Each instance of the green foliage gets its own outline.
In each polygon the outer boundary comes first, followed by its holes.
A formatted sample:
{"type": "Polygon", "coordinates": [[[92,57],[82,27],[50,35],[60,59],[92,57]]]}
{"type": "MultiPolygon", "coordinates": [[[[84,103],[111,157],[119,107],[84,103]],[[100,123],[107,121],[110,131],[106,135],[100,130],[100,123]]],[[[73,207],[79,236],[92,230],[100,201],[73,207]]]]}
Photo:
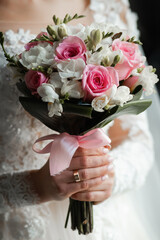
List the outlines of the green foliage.
{"type": "Polygon", "coordinates": [[[120,38],[122,34],[122,32],[121,32],[114,34],[114,36],[112,37],[112,41],[113,40],[120,38]]]}
{"type": "Polygon", "coordinates": [[[139,40],[135,40],[135,37],[131,37],[133,38],[130,38],[126,41],[129,42],[137,44],[142,45],[143,45],[141,41],[139,40]]]}
{"type": "Polygon", "coordinates": [[[79,19],[84,17],[86,16],[82,15],[75,14],[73,17],[68,14],[66,14],[63,20],[55,16],[57,15],[54,15],[53,17],[53,21],[55,25],[58,25],[63,23],[66,24],[71,21],[74,20],[79,19]]]}
{"type": "Polygon", "coordinates": [[[113,34],[113,32],[108,32],[105,34],[104,30],[102,33],[102,39],[104,39],[112,36],[113,34]]]}
{"type": "MultiPolygon", "coordinates": [[[[90,104],[87,104],[80,101],[75,101],[71,102],[64,101],[63,107],[63,111],[62,116],[58,116],[48,117],[48,110],[47,103],[41,101],[41,100],[34,97],[20,97],[20,101],[25,110],[31,114],[34,117],[40,120],[44,124],[53,130],[60,132],[67,132],[71,134],[82,134],[94,128],[103,127],[111,121],[120,116],[126,114],[138,114],[146,110],[151,104],[151,100],[139,100],[141,96],[142,92],[142,86],[138,86],[134,91],[134,98],[130,102],[126,103],[123,107],[119,106],[116,106],[111,109],[107,109],[105,112],[101,113],[94,111],[93,110],[90,104]]],[[[26,91],[25,86],[21,86],[21,92],[24,92],[25,96],[28,96],[26,91]]]]}

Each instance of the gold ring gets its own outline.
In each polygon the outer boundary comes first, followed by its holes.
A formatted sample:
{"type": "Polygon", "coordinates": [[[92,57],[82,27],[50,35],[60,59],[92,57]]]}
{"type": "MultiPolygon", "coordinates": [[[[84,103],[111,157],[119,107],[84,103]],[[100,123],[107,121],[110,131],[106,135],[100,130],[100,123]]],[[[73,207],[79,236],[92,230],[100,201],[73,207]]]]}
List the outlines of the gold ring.
{"type": "Polygon", "coordinates": [[[80,182],[80,177],[78,171],[73,171],[74,178],[75,182],[80,182]]]}

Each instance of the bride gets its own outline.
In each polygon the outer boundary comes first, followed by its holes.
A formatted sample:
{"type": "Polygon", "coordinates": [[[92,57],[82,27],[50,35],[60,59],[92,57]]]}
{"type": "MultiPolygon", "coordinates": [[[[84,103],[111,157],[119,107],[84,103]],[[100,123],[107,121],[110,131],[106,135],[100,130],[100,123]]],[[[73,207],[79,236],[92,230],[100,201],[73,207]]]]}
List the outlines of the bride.
{"type": "MultiPolygon", "coordinates": [[[[112,140],[112,149],[109,153],[105,148],[89,150],[78,149],[72,160],[70,167],[59,175],[54,177],[50,177],[47,159],[32,152],[31,148],[34,141],[39,137],[52,132],[25,112],[18,102],[15,86],[8,87],[10,78],[5,59],[1,50],[0,55],[0,104],[1,108],[0,141],[1,145],[0,158],[0,240],[67,240],[71,239],[106,240],[142,240],[153,239],[152,230],[144,220],[145,213],[141,213],[141,200],[148,201],[143,196],[144,190],[132,191],[144,184],[153,161],[153,144],[145,112],[137,116],[128,115],[119,118],[104,129],[112,140]],[[68,197],[83,201],[93,201],[95,205],[94,210],[94,232],[87,236],[79,236],[77,232],[73,232],[70,228],[64,230],[64,223],[68,206],[68,197]],[[78,170],[81,179],[80,183],[75,183],[73,171],[78,170]]],[[[93,0],[89,1],[81,0],[46,0],[28,0],[22,1],[0,0],[0,30],[5,32],[5,46],[10,55],[22,52],[24,43],[29,41],[47,25],[51,23],[52,15],[55,14],[61,18],[67,13],[73,16],[76,12],[86,15],[86,18],[79,20],[75,23],[89,24],[93,21],[98,22],[110,22],[128,30],[130,36],[139,34],[136,25],[136,15],[130,11],[128,0],[93,0]]],[[[143,203],[143,209],[148,205],[143,203]]],[[[155,233],[154,240],[158,239],[155,233]]]]}

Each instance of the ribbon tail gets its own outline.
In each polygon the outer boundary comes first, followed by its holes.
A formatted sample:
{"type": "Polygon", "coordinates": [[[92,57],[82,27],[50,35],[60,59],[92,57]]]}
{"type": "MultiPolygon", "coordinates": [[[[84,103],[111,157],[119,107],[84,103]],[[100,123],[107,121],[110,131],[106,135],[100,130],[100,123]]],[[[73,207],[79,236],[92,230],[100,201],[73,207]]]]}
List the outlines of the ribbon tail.
{"type": "Polygon", "coordinates": [[[50,155],[49,165],[50,169],[50,175],[54,176],[55,175],[61,172],[69,167],[73,156],[75,152],[79,146],[79,144],[76,138],[70,135],[66,136],[68,135],[63,136],[61,134],[60,136],[56,138],[52,144],[50,155]]]}

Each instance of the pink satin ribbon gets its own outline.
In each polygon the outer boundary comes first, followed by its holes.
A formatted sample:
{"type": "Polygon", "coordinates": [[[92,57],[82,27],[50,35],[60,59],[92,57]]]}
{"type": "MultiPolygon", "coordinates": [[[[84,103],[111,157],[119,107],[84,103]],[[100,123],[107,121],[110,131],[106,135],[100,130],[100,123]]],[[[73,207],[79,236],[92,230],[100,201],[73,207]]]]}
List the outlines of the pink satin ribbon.
{"type": "Polygon", "coordinates": [[[41,154],[50,153],[50,162],[49,160],[50,173],[52,176],[57,174],[68,168],[74,154],[78,148],[78,147],[87,148],[85,149],[97,148],[101,147],[106,146],[110,149],[110,145],[111,141],[109,137],[104,133],[102,129],[98,128],[93,130],[92,130],[82,136],[70,135],[67,133],[63,133],[58,135],[56,134],[48,135],[37,139],[33,146],[33,150],[38,153],[41,154]],[[35,147],[36,143],[40,142],[45,140],[53,140],[48,144],[43,148],[41,150],[35,147]]]}

